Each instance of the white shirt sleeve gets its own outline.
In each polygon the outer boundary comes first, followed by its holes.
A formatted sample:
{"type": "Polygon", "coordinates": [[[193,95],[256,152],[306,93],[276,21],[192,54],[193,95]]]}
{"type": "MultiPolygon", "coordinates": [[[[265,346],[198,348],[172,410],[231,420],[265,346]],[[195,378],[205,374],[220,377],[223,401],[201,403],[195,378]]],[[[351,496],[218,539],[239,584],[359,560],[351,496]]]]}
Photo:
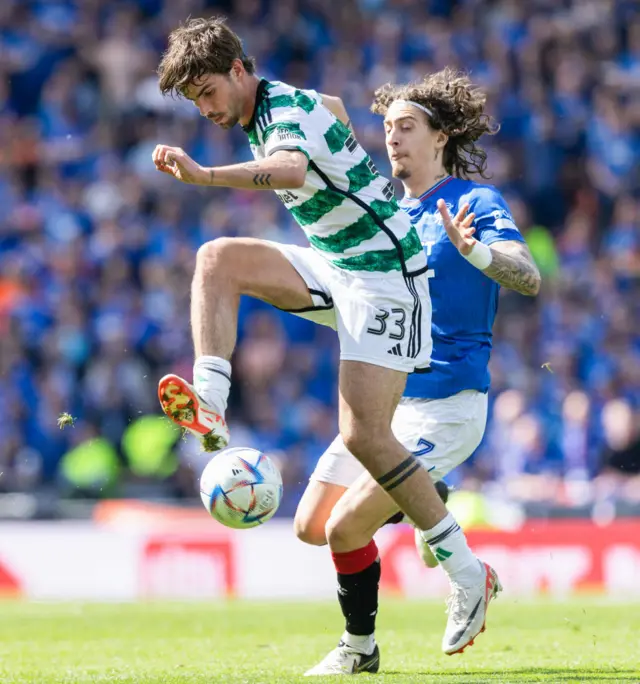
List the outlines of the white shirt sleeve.
{"type": "Polygon", "coordinates": [[[265,156],[268,156],[279,150],[297,150],[302,152],[310,159],[316,157],[322,148],[322,133],[328,126],[326,117],[331,115],[322,105],[320,96],[314,91],[302,91],[304,95],[316,100],[316,106],[308,113],[303,106],[278,107],[272,114],[272,119],[262,129],[265,156]]]}

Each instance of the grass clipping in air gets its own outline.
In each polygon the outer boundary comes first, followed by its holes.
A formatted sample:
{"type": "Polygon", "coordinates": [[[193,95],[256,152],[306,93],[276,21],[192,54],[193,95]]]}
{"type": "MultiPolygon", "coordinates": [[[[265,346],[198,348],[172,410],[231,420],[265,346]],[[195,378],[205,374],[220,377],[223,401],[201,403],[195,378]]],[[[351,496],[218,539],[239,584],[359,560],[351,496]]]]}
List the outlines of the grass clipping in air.
{"type": "Polygon", "coordinates": [[[76,420],[70,413],[64,412],[60,414],[57,420],[58,427],[62,430],[69,426],[74,426],[76,420]]]}
{"type": "Polygon", "coordinates": [[[215,435],[211,432],[205,435],[204,435],[202,439],[203,449],[206,452],[214,452],[220,450],[224,446],[221,442],[220,437],[215,435]]]}

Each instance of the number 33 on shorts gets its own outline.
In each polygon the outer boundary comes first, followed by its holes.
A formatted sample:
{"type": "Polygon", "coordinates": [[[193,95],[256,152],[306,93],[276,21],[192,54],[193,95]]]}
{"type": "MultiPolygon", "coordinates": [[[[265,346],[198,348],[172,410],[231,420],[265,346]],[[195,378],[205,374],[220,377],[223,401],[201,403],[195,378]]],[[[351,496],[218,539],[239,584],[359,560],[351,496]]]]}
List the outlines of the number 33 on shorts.
{"type": "Polygon", "coordinates": [[[388,332],[388,338],[395,340],[403,340],[406,332],[405,324],[406,318],[406,312],[400,308],[394,308],[387,310],[381,308],[375,318],[377,325],[367,329],[368,333],[376,335],[384,335],[388,332]]]}
{"type": "Polygon", "coordinates": [[[381,365],[411,373],[417,368],[423,368],[428,362],[431,349],[430,326],[430,308],[428,308],[428,315],[423,317],[421,301],[417,306],[402,306],[400,301],[394,307],[395,301],[388,304],[368,306],[367,316],[361,329],[365,333],[361,339],[363,346],[376,355],[381,365]],[[368,338],[368,342],[363,338],[368,338]]]}

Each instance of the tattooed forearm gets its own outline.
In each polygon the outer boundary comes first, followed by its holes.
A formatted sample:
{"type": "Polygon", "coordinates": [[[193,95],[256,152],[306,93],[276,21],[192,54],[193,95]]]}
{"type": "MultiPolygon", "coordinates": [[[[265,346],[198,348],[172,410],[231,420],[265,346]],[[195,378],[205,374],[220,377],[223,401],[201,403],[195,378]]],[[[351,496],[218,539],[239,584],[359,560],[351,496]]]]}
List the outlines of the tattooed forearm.
{"type": "Polygon", "coordinates": [[[523,295],[534,296],[538,294],[541,283],[541,277],[538,269],[526,245],[513,241],[495,243],[490,247],[492,254],[492,262],[489,267],[483,270],[483,273],[503,286],[516,291],[523,295]]]}
{"type": "Polygon", "coordinates": [[[299,150],[276,149],[271,155],[264,159],[226,166],[222,166],[206,169],[210,185],[217,187],[223,187],[270,191],[270,190],[299,188],[304,184],[308,165],[308,158],[299,150]]]}
{"type": "Polygon", "coordinates": [[[270,183],[271,174],[256,174],[253,178],[254,185],[259,186],[266,186],[271,187],[271,181],[270,183]]]}
{"type": "Polygon", "coordinates": [[[242,163],[242,168],[246,169],[248,171],[255,173],[259,172],[261,170],[261,166],[259,163],[255,162],[247,162],[243,164],[242,163]]]}
{"type": "Polygon", "coordinates": [[[257,187],[271,187],[271,173],[262,173],[260,172],[262,168],[260,164],[255,162],[247,162],[242,166],[249,171],[254,173],[252,180],[253,180],[253,185],[257,187]]]}

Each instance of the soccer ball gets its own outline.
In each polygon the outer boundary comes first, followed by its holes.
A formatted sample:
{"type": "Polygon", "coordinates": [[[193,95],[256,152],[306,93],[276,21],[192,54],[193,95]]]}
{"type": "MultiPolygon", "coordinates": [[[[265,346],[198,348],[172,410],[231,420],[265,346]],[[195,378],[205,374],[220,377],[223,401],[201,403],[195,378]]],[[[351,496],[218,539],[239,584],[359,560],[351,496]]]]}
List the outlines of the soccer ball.
{"type": "Polygon", "coordinates": [[[200,494],[204,505],[214,519],[226,526],[236,529],[246,529],[262,524],[272,517],[280,504],[283,488],[281,475],[274,463],[268,456],[255,449],[235,447],[223,450],[217,453],[205,467],[200,480],[200,494]]]}

